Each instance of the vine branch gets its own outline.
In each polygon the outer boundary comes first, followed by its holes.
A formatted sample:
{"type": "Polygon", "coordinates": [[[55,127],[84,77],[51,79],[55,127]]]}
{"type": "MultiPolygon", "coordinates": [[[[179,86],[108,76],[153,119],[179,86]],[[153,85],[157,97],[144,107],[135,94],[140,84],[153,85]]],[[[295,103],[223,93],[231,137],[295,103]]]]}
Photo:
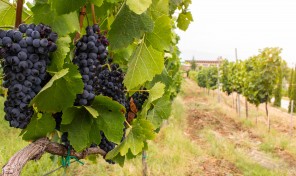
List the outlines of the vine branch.
{"type": "Polygon", "coordinates": [[[97,24],[96,20],[95,9],[94,4],[91,4],[91,8],[92,14],[93,24],[97,24]]]}
{"type": "Polygon", "coordinates": [[[76,35],[74,39],[74,43],[76,43],[76,42],[80,37],[80,35],[83,25],[84,18],[86,14],[86,6],[83,6],[80,11],[79,20],[80,31],[76,33],[76,35]]]}
{"type": "MultiPolygon", "coordinates": [[[[67,149],[64,145],[56,143],[57,142],[52,142],[47,138],[41,138],[37,140],[16,153],[15,155],[10,158],[6,165],[3,166],[2,171],[2,175],[0,173],[0,176],[18,176],[20,175],[22,169],[28,161],[32,160],[36,160],[40,159],[45,152],[55,155],[64,156],[68,155],[67,154],[67,149]]],[[[70,155],[73,156],[77,157],[78,159],[82,159],[89,155],[94,154],[99,154],[105,157],[106,153],[106,152],[98,147],[91,147],[93,148],[88,148],[81,152],[77,152],[73,150],[71,150],[70,155]]]]}
{"type": "Polygon", "coordinates": [[[15,27],[16,29],[22,22],[22,18],[23,4],[23,0],[17,0],[16,14],[15,27]]]}

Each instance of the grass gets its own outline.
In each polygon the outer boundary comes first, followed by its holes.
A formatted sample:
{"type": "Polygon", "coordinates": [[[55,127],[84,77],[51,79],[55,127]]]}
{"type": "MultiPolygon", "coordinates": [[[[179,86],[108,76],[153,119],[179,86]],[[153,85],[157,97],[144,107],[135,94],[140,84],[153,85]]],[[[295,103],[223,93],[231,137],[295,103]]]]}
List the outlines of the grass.
{"type": "MultiPolygon", "coordinates": [[[[191,172],[195,173],[200,172],[196,166],[199,157],[203,155],[199,147],[183,134],[186,127],[186,115],[184,111],[182,99],[178,96],[173,103],[172,108],[173,109],[171,117],[163,127],[155,140],[149,142],[148,159],[147,157],[148,168],[150,175],[174,175],[178,172],[178,175],[190,175],[191,172]]],[[[78,176],[91,176],[95,175],[106,176],[122,176],[129,176],[142,175],[142,169],[141,156],[126,162],[123,168],[118,165],[109,165],[99,156],[95,163],[89,160],[82,160],[85,164],[83,166],[77,163],[73,163],[69,168],[65,170],[62,169],[50,175],[55,176],[65,175],[78,176]]],[[[2,167],[12,155],[29,144],[29,143],[22,140],[19,136],[20,130],[16,129],[10,128],[7,121],[4,120],[3,105],[4,98],[0,97],[0,137],[1,141],[0,150],[0,166],[2,167]]],[[[31,161],[24,167],[21,175],[23,176],[42,175],[60,166],[60,157],[53,157],[48,154],[44,154],[40,160],[36,161],[31,161]]]]}

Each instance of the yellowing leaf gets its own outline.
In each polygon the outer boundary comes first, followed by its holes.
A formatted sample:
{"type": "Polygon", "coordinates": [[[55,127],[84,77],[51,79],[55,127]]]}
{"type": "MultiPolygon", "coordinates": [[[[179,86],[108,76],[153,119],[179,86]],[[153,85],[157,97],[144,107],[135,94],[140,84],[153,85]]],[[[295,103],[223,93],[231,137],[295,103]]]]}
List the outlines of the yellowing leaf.
{"type": "Polygon", "coordinates": [[[139,14],[139,15],[146,11],[148,9],[152,2],[152,0],[127,0],[126,3],[129,6],[130,10],[131,10],[137,14],[139,14]]]}

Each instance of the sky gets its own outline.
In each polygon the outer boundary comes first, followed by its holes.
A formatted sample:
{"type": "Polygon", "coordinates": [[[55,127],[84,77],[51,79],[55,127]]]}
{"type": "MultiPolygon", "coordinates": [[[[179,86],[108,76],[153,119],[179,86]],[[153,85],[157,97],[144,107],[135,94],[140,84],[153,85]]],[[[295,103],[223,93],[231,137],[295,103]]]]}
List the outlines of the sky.
{"type": "Polygon", "coordinates": [[[189,8],[193,16],[194,20],[190,25],[186,32],[177,30],[180,40],[178,45],[181,52],[181,58],[184,60],[190,60],[194,57],[195,60],[214,60],[221,56],[230,60],[235,60],[235,47],[237,51],[238,58],[243,60],[259,53],[258,50],[267,47],[279,47],[283,49],[281,56],[291,66],[296,64],[296,1],[292,0],[192,0],[192,4],[189,8]]]}

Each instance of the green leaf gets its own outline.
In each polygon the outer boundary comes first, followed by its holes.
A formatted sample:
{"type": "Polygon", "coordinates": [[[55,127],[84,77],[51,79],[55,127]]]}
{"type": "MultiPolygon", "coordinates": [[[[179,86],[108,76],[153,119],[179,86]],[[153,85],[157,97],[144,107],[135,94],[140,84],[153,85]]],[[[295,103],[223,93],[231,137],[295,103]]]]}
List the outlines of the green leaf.
{"type": "Polygon", "coordinates": [[[166,16],[162,16],[155,21],[155,25],[154,29],[152,33],[148,33],[146,39],[149,46],[150,44],[154,48],[160,51],[166,50],[169,51],[170,49],[170,44],[172,40],[171,23],[171,22],[170,18],[166,16]]]}
{"type": "MultiPolygon", "coordinates": [[[[54,11],[52,11],[49,4],[36,4],[35,6],[31,8],[31,9],[33,13],[34,20],[32,20],[36,23],[43,23],[48,25],[51,26],[52,30],[58,33],[60,35],[58,36],[63,36],[67,34],[72,33],[76,31],[79,31],[79,25],[78,16],[76,12],[68,13],[70,14],[59,15],[54,11]]],[[[59,2],[63,2],[65,1],[61,1],[59,2]]]]}
{"type": "Polygon", "coordinates": [[[16,12],[15,14],[15,6],[11,5],[8,0],[3,0],[5,1],[0,1],[0,23],[1,25],[6,24],[4,25],[14,26],[16,12]]]}
{"type": "Polygon", "coordinates": [[[146,82],[147,81],[151,81],[155,75],[160,74],[162,71],[164,67],[164,56],[163,58],[164,53],[156,50],[151,47],[151,46],[147,47],[147,46],[143,41],[136,49],[132,55],[128,64],[128,68],[124,81],[124,83],[128,90],[130,90],[146,82]]]}
{"type": "Polygon", "coordinates": [[[154,26],[152,20],[148,15],[144,13],[140,15],[138,15],[128,9],[128,7],[124,6],[116,17],[114,21],[111,26],[111,29],[108,34],[109,34],[110,47],[113,49],[119,49],[127,46],[134,41],[135,37],[136,38],[138,39],[142,37],[144,32],[152,32],[154,26]]]}
{"type": "Polygon", "coordinates": [[[80,10],[81,7],[86,4],[87,1],[85,0],[61,0],[63,1],[59,0],[51,0],[52,2],[52,8],[56,10],[58,14],[66,14],[73,11],[80,10]]]}
{"type": "Polygon", "coordinates": [[[80,73],[77,66],[72,64],[67,64],[65,69],[63,69],[55,74],[52,78],[41,90],[33,99],[30,104],[36,106],[40,111],[51,112],[53,113],[62,111],[62,110],[67,108],[73,106],[77,94],[81,94],[83,91],[84,84],[83,84],[80,73]]]}
{"type": "Polygon", "coordinates": [[[71,123],[72,124],[65,125],[61,125],[61,131],[64,132],[68,132],[68,138],[70,142],[71,140],[71,144],[75,150],[75,151],[79,152],[88,147],[89,147],[90,141],[90,137],[89,137],[92,124],[92,117],[90,117],[91,115],[83,108],[81,108],[77,113],[71,123]]]}
{"type": "Polygon", "coordinates": [[[115,3],[123,1],[124,0],[106,0],[106,2],[113,3],[115,3]]]}
{"type": "MultiPolygon", "coordinates": [[[[15,24],[16,12],[16,8],[15,4],[11,4],[8,0],[1,0],[0,3],[0,22],[1,26],[14,26],[15,24]]],[[[30,12],[25,9],[23,9],[22,18],[24,19],[28,18],[30,12]]]]}
{"type": "Polygon", "coordinates": [[[99,112],[99,117],[95,119],[95,121],[99,130],[103,131],[107,139],[115,143],[120,143],[121,140],[123,136],[124,123],[125,119],[125,114],[126,110],[125,109],[122,105],[108,97],[99,95],[100,96],[96,96],[91,106],[92,107],[99,112]]]}
{"type": "Polygon", "coordinates": [[[164,119],[168,119],[170,115],[171,111],[171,104],[170,97],[166,95],[157,100],[152,103],[153,105],[153,109],[150,111],[149,111],[147,119],[152,122],[155,128],[159,128],[162,123],[164,119]]]}
{"type": "Polygon", "coordinates": [[[166,69],[164,69],[162,73],[158,75],[156,75],[152,81],[151,81],[149,85],[152,87],[153,86],[158,82],[163,82],[161,83],[165,84],[167,90],[173,83],[173,79],[172,77],[168,75],[168,73],[166,69]]]}
{"type": "Polygon", "coordinates": [[[94,121],[91,127],[90,133],[89,134],[90,144],[94,143],[96,144],[100,144],[101,140],[101,136],[99,128],[98,130],[98,126],[96,122],[97,121],[94,121]]]}
{"type": "Polygon", "coordinates": [[[56,72],[62,69],[63,67],[64,61],[68,53],[69,51],[70,53],[70,48],[71,38],[68,36],[64,37],[59,37],[56,43],[58,47],[58,49],[53,53],[52,53],[51,57],[51,61],[50,66],[46,69],[51,72],[56,72]]]}
{"type": "Polygon", "coordinates": [[[97,6],[98,7],[99,7],[103,4],[104,0],[90,0],[90,2],[97,6]]]}
{"type": "Polygon", "coordinates": [[[45,137],[47,133],[54,131],[56,122],[55,121],[51,114],[42,114],[42,116],[38,118],[37,115],[37,113],[35,113],[32,118],[30,122],[27,127],[26,126],[25,132],[22,138],[24,139],[22,140],[35,140],[42,137],[45,137]]]}
{"type": "Polygon", "coordinates": [[[150,140],[154,139],[155,135],[154,129],[152,124],[148,121],[144,119],[137,119],[133,121],[132,128],[127,131],[127,137],[123,140],[124,141],[106,155],[106,159],[110,159],[114,158],[118,156],[125,156],[130,150],[133,155],[138,155],[143,149],[145,145],[144,143],[146,140],[150,140]]]}
{"type": "Polygon", "coordinates": [[[153,17],[153,19],[156,19],[164,15],[167,16],[169,15],[169,0],[153,0],[152,3],[151,7],[150,8],[151,13],[153,17]]]}
{"type": "Polygon", "coordinates": [[[63,125],[69,124],[71,123],[75,116],[81,112],[81,107],[68,107],[70,108],[65,108],[67,109],[63,110],[62,120],[61,124],[65,124],[63,125]]]}
{"type": "Polygon", "coordinates": [[[180,14],[179,15],[179,16],[177,20],[177,24],[178,28],[184,31],[186,31],[191,21],[192,22],[193,20],[191,12],[185,12],[180,14]]]}
{"type": "Polygon", "coordinates": [[[146,115],[151,106],[152,102],[162,97],[164,93],[164,91],[165,85],[162,83],[159,82],[155,84],[149,92],[149,96],[148,98],[143,105],[143,108],[141,112],[141,117],[146,117],[146,115]]]}
{"type": "Polygon", "coordinates": [[[127,0],[126,3],[129,7],[129,9],[136,13],[136,14],[140,14],[139,15],[143,13],[148,9],[152,2],[152,0],[127,0]]]}
{"type": "Polygon", "coordinates": [[[97,118],[99,115],[99,114],[96,110],[89,106],[84,106],[85,109],[91,114],[93,118],[97,118]]]}

